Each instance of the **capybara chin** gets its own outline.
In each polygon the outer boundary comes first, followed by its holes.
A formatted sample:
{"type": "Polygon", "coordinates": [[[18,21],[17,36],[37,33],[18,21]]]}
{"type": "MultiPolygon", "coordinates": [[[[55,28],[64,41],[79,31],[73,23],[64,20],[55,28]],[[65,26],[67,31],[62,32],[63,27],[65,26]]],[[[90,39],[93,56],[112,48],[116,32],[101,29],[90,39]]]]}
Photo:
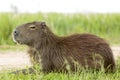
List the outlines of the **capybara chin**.
{"type": "Polygon", "coordinates": [[[28,52],[29,56],[30,54],[31,62],[34,64],[32,65],[39,64],[42,66],[42,71],[46,73],[49,72],[65,72],[69,70],[72,71],[77,71],[83,69],[90,69],[101,70],[102,67],[105,71],[106,72],[113,72],[115,69],[115,63],[112,51],[108,43],[104,40],[103,39],[91,34],[76,34],[68,36],[62,37],[60,37],[56,35],[52,32],[51,31],[48,26],[45,22],[39,22],[35,21],[35,22],[26,23],[19,26],[15,29],[13,33],[14,37],[14,40],[18,43],[27,45],[31,48],[30,49],[28,52]]]}

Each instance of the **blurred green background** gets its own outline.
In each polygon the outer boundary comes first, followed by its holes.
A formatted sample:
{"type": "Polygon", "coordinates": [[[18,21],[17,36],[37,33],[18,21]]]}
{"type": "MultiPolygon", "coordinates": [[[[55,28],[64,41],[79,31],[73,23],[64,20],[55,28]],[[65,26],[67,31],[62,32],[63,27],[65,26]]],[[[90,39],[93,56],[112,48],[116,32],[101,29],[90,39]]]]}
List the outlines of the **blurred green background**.
{"type": "Polygon", "coordinates": [[[16,26],[17,26],[24,23],[34,21],[45,21],[50,27],[52,31],[56,34],[60,36],[64,36],[76,33],[89,33],[94,34],[106,39],[110,44],[120,44],[120,14],[70,14],[46,13],[48,14],[42,13],[36,13],[32,14],[28,13],[21,14],[23,13],[18,14],[12,13],[0,13],[0,45],[15,45],[15,44],[12,39],[12,32],[16,26]]]}

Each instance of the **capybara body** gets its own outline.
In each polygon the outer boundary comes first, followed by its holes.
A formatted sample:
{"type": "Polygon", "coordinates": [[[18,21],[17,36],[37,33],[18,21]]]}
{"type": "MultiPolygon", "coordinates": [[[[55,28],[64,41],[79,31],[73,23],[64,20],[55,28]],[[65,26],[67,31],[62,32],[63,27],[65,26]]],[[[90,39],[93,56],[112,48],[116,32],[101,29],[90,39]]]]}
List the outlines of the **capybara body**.
{"type": "Polygon", "coordinates": [[[115,69],[115,63],[112,51],[108,43],[104,40],[103,39],[91,34],[76,34],[64,37],[60,37],[51,32],[51,31],[48,27],[45,22],[29,22],[31,23],[26,23],[19,26],[15,29],[14,34],[14,40],[19,43],[22,44],[28,45],[30,49],[29,48],[28,54],[30,55],[31,61],[34,64],[32,65],[39,64],[42,66],[42,71],[46,73],[47,72],[65,72],[69,70],[72,71],[77,71],[83,68],[86,69],[92,69],[99,70],[102,68],[104,68],[105,72],[113,72],[115,69]]]}

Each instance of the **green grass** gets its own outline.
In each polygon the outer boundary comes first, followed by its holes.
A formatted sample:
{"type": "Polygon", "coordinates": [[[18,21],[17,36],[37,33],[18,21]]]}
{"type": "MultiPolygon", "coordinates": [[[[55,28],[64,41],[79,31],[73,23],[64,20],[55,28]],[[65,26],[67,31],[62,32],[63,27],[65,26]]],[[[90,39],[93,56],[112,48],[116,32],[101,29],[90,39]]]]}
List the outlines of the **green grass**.
{"type": "MultiPolygon", "coordinates": [[[[14,50],[17,49],[13,46],[13,47],[6,46],[8,47],[2,45],[14,45],[15,44],[12,39],[12,32],[16,26],[27,22],[34,21],[43,21],[47,22],[54,33],[61,36],[65,35],[69,35],[75,33],[91,33],[99,36],[104,38],[113,44],[117,44],[120,43],[120,14],[83,14],[60,14],[52,13],[46,14],[40,13],[32,14],[26,13],[22,14],[6,13],[0,13],[0,44],[3,47],[0,46],[0,50],[6,50],[10,49],[14,50]]],[[[78,73],[72,74],[74,73],[66,74],[55,73],[51,73],[44,75],[43,73],[37,74],[29,74],[25,75],[21,74],[18,75],[8,74],[8,71],[1,71],[0,74],[0,80],[120,80],[120,67],[119,69],[120,63],[120,59],[117,63],[118,67],[116,72],[111,74],[107,74],[100,72],[89,72],[83,71],[80,73],[76,72],[78,73]]],[[[24,50],[24,47],[21,47],[20,50],[24,50]]]]}
{"type": "MultiPolygon", "coordinates": [[[[10,71],[5,70],[1,71],[0,74],[0,80],[120,80],[120,60],[119,58],[116,62],[117,66],[115,73],[105,73],[101,71],[98,72],[94,71],[95,72],[91,71],[87,71],[83,70],[82,72],[77,72],[73,73],[71,72],[64,74],[66,73],[52,73],[44,74],[41,72],[39,72],[35,74],[27,74],[25,75],[21,73],[19,74],[10,74],[11,70],[8,70],[10,71]]],[[[14,70],[12,70],[12,71],[16,71],[14,70]]]]}
{"type": "Polygon", "coordinates": [[[119,68],[120,64],[120,60],[118,60],[117,64],[119,64],[119,65],[115,73],[103,73],[102,71],[98,72],[88,71],[83,70],[82,72],[70,73],[67,74],[63,73],[53,73],[43,74],[41,71],[38,75],[38,73],[34,74],[29,74],[25,75],[20,73],[21,74],[15,74],[17,75],[13,74],[8,74],[8,71],[2,71],[0,74],[0,80],[120,80],[120,66],[119,68]]]}
{"type": "Polygon", "coordinates": [[[77,72],[73,73],[72,72],[66,73],[51,73],[53,72],[46,74],[41,73],[43,72],[38,72],[35,74],[27,74],[25,75],[21,73],[17,74],[11,74],[9,73],[16,70],[14,69],[15,70],[11,70],[7,71],[7,70],[0,71],[0,80],[120,80],[120,59],[118,59],[117,61],[116,59],[117,68],[116,66],[116,71],[113,73],[105,73],[101,71],[97,72],[98,71],[87,71],[83,69],[81,72],[77,72]]]}
{"type": "Polygon", "coordinates": [[[46,14],[40,13],[32,14],[26,13],[22,14],[6,13],[0,13],[0,45],[13,45],[15,44],[12,39],[12,32],[16,26],[17,26],[24,23],[34,21],[43,21],[47,22],[47,23],[55,34],[63,36],[64,35],[69,35],[75,33],[90,33],[95,34],[106,39],[107,40],[111,43],[116,44],[120,43],[120,36],[119,38],[120,30],[120,14],[64,14],[50,13],[46,14]]]}

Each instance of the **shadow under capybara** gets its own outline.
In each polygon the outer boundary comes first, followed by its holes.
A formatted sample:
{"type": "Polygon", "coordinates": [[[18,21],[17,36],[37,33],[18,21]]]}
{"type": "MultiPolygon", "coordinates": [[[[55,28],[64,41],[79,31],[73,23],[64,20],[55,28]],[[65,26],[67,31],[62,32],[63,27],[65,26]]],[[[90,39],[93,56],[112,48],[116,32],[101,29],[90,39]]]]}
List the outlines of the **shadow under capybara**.
{"type": "Polygon", "coordinates": [[[44,22],[34,21],[35,22],[31,22],[23,24],[17,27],[16,28],[13,33],[14,40],[18,43],[27,45],[30,48],[28,52],[29,55],[32,63],[34,64],[32,65],[39,64],[40,64],[42,68],[41,70],[45,73],[52,72],[65,72],[69,70],[72,71],[76,71],[82,68],[87,69],[91,69],[100,70],[102,67],[105,71],[106,72],[111,72],[115,71],[115,63],[112,51],[108,43],[104,40],[103,39],[91,34],[75,34],[73,35],[60,37],[56,35],[49,29],[48,25],[44,22]]]}

